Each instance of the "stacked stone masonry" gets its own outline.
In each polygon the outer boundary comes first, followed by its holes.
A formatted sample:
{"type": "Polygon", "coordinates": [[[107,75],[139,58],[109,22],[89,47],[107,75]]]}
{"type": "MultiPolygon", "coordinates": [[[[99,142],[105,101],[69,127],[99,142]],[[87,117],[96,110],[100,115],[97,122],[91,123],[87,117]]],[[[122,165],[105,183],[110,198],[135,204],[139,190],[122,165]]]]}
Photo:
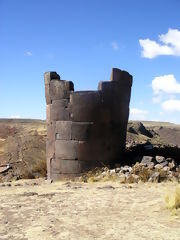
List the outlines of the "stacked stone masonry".
{"type": "Polygon", "coordinates": [[[55,72],[46,72],[44,75],[45,85],[47,124],[47,144],[46,148],[47,160],[47,168],[48,178],[55,180],[60,179],[65,176],[74,176],[98,166],[108,165],[120,161],[125,147],[127,125],[129,113],[129,106],[132,82],[132,77],[128,72],[113,68],[110,81],[103,81],[99,83],[97,91],[74,91],[74,84],[70,81],[61,80],[59,75],[55,72]]]}

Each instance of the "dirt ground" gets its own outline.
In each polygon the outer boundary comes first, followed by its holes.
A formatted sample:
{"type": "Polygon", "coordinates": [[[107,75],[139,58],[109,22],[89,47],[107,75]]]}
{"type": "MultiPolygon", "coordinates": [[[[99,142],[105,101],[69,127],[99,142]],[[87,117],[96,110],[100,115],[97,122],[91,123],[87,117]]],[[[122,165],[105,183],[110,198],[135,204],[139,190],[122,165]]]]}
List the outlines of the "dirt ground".
{"type": "Polygon", "coordinates": [[[169,190],[175,188],[178,183],[157,183],[122,184],[117,182],[93,183],[69,182],[64,182],[50,183],[43,180],[23,180],[10,183],[6,183],[0,184],[0,240],[8,239],[19,240],[25,239],[32,240],[71,239],[109,239],[125,240],[129,239],[168,240],[180,240],[180,215],[174,215],[165,207],[164,196],[169,190]]]}

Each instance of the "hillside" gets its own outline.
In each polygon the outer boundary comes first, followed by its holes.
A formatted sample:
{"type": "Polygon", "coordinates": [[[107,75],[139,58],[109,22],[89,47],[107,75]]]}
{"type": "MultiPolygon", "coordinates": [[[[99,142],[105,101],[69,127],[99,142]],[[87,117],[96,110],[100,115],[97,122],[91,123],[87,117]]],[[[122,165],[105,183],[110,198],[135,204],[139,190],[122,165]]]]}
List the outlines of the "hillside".
{"type": "Polygon", "coordinates": [[[6,180],[24,178],[30,178],[38,176],[44,176],[46,171],[45,160],[45,152],[46,130],[46,126],[45,121],[38,120],[16,119],[0,119],[0,166],[1,164],[0,170],[3,171],[3,167],[5,168],[7,163],[12,168],[8,170],[10,171],[0,174],[0,180],[6,180]]]}

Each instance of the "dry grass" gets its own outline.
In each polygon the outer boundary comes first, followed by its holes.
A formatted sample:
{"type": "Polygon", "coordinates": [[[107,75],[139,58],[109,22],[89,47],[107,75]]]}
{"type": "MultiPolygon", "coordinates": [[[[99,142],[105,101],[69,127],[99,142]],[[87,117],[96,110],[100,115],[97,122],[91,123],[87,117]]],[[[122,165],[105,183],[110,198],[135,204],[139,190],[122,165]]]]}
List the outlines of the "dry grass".
{"type": "Polygon", "coordinates": [[[147,182],[152,174],[154,172],[150,169],[145,167],[146,166],[141,165],[138,163],[137,163],[133,166],[132,170],[133,168],[132,173],[133,173],[139,176],[141,181],[143,182],[147,182]]]}
{"type": "Polygon", "coordinates": [[[47,169],[46,162],[44,159],[40,159],[42,160],[38,160],[33,166],[32,164],[32,168],[27,166],[24,170],[22,174],[22,178],[25,179],[31,179],[39,177],[46,177],[47,173],[47,169]]]}
{"type": "Polygon", "coordinates": [[[101,182],[112,181],[116,181],[118,177],[117,176],[114,172],[114,174],[110,173],[110,169],[107,167],[103,167],[105,168],[97,168],[93,169],[95,170],[89,171],[86,173],[81,177],[82,181],[87,182],[101,182]],[[105,172],[104,176],[103,173],[103,172],[105,172]]]}
{"type": "Polygon", "coordinates": [[[166,194],[165,199],[166,207],[171,210],[174,215],[175,215],[179,214],[180,216],[180,186],[177,186],[177,187],[166,194]]]}

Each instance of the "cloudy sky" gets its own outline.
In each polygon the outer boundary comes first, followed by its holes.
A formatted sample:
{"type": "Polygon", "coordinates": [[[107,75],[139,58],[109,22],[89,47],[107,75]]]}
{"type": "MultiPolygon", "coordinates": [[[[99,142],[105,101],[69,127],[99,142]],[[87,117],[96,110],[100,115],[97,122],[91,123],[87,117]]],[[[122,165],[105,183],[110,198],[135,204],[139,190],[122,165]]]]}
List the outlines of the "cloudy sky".
{"type": "Polygon", "coordinates": [[[180,124],[180,19],[179,14],[180,0],[153,0],[149,1],[139,0],[40,0],[0,0],[0,108],[0,117],[35,118],[45,119],[45,104],[43,74],[46,71],[57,71],[63,80],[72,80],[75,85],[75,90],[82,90],[86,89],[95,90],[100,80],[109,80],[111,68],[116,67],[127,71],[133,75],[133,84],[130,111],[130,119],[141,120],[147,120],[168,121],[180,124]]]}

